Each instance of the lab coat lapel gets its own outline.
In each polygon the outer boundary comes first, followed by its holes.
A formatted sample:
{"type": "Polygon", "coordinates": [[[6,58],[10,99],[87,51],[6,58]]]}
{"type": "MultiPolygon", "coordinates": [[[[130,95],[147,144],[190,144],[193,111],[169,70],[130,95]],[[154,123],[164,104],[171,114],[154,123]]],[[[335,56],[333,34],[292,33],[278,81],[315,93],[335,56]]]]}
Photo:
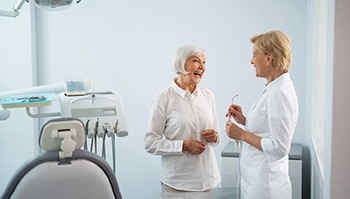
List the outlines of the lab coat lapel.
{"type": "Polygon", "coordinates": [[[252,107],[251,106],[250,112],[253,110],[260,100],[262,96],[263,96],[266,91],[266,88],[265,88],[256,101],[252,107]]]}

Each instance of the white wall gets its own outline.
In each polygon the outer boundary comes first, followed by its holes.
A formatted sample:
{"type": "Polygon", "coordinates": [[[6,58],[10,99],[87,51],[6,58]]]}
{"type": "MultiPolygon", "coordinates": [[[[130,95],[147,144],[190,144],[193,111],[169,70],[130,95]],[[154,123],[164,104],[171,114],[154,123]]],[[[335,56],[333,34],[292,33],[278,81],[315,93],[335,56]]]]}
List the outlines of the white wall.
{"type": "MultiPolygon", "coordinates": [[[[29,5],[24,5],[20,15],[16,18],[0,17],[0,92],[24,88],[32,86],[32,71],[31,64],[32,60],[31,45],[31,28],[29,8],[29,5]]],[[[5,121],[0,121],[0,134],[1,138],[0,153],[0,193],[2,193],[12,173],[14,173],[18,167],[34,154],[34,144],[33,131],[33,120],[27,116],[24,109],[10,109],[11,117],[5,121]]],[[[16,1],[4,1],[2,0],[0,4],[0,9],[9,10],[16,1]]]]}
{"type": "MultiPolygon", "coordinates": [[[[219,122],[221,126],[222,143],[215,149],[219,164],[221,164],[220,152],[229,140],[225,135],[224,130],[226,109],[233,94],[239,93],[236,103],[240,103],[246,113],[264,87],[265,81],[261,79],[256,79],[253,67],[250,63],[252,48],[249,38],[253,35],[275,29],[283,30],[292,37],[293,61],[291,68],[291,76],[294,81],[299,98],[300,108],[300,115],[296,133],[293,142],[304,144],[305,102],[306,91],[304,87],[306,81],[305,66],[306,68],[307,1],[302,0],[292,1],[271,0],[267,1],[225,0],[179,0],[175,1],[153,0],[145,1],[141,0],[121,1],[105,0],[103,4],[98,1],[84,0],[68,9],[58,12],[52,12],[40,16],[45,18],[38,21],[39,33],[43,43],[40,57],[44,59],[44,66],[39,66],[38,77],[42,83],[49,84],[71,79],[79,80],[89,78],[95,82],[95,89],[114,90],[122,94],[129,128],[129,136],[117,140],[117,175],[123,195],[127,198],[139,198],[143,196],[156,196],[160,190],[160,157],[151,156],[144,151],[143,138],[147,123],[152,96],[168,85],[175,75],[172,70],[171,63],[177,47],[186,44],[194,44],[205,48],[207,52],[207,71],[201,84],[211,89],[216,96],[219,122]],[[143,187],[135,192],[135,188],[143,187]]],[[[6,168],[9,173],[13,170],[6,168]]]]}

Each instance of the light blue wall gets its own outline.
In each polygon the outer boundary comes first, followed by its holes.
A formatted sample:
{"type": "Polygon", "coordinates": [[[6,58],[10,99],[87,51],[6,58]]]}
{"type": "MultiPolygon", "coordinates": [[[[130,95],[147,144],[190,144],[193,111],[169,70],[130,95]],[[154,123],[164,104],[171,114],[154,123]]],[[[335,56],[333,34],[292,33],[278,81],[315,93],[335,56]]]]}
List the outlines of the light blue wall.
{"type": "MultiPolygon", "coordinates": [[[[27,5],[20,11],[21,15],[16,18],[0,17],[0,92],[11,90],[20,89],[32,86],[32,77],[31,58],[32,54],[31,49],[31,28],[29,6],[27,5]]],[[[5,121],[0,121],[0,134],[1,138],[0,153],[0,193],[2,193],[10,177],[22,163],[34,154],[33,121],[25,113],[25,109],[11,109],[11,117],[5,121]]],[[[6,2],[2,0],[0,4],[0,9],[6,10],[12,7],[12,2],[6,2]]]]}
{"type": "MultiPolygon", "coordinates": [[[[294,81],[299,98],[300,108],[300,115],[296,133],[292,142],[305,144],[305,136],[306,76],[307,36],[307,1],[302,0],[290,1],[271,0],[267,1],[225,0],[179,0],[175,1],[153,0],[145,1],[141,0],[123,1],[106,0],[102,3],[98,1],[81,1],[81,3],[63,11],[40,14],[37,31],[39,42],[45,43],[40,49],[38,78],[42,84],[58,83],[68,79],[82,79],[89,78],[94,81],[95,89],[114,90],[122,94],[130,133],[128,137],[117,139],[117,175],[123,195],[127,198],[139,198],[146,195],[157,195],[160,190],[160,158],[148,154],[144,151],[143,138],[148,119],[152,96],[167,86],[175,75],[172,70],[171,64],[176,48],[185,44],[194,44],[205,48],[207,52],[207,71],[201,84],[213,91],[216,97],[219,122],[221,126],[222,143],[216,148],[217,158],[221,168],[220,152],[229,140],[225,135],[224,128],[226,119],[224,116],[233,94],[239,93],[236,103],[240,103],[246,113],[264,87],[265,80],[256,78],[254,68],[250,63],[252,48],[249,38],[253,35],[275,29],[282,29],[292,38],[293,60],[291,68],[291,76],[294,81]]],[[[15,162],[11,157],[17,157],[20,150],[33,151],[33,139],[16,144],[20,149],[4,157],[10,166],[2,167],[0,179],[8,179],[11,174],[30,154],[25,155],[15,162]]],[[[1,40],[6,36],[15,41],[10,35],[18,30],[25,30],[29,33],[30,27],[24,28],[11,22],[25,18],[29,20],[29,13],[18,19],[0,19],[0,24],[5,22],[14,28],[5,35],[1,32],[1,40]]],[[[2,134],[6,131],[13,131],[7,121],[2,123],[2,134]]],[[[31,119],[24,116],[24,112],[14,114],[23,117],[20,121],[30,123],[31,119]]],[[[31,85],[31,78],[29,81],[21,80],[23,87],[31,85]]],[[[5,150],[10,143],[0,146],[0,150],[5,150]]],[[[20,129],[15,132],[26,130],[32,135],[32,129],[20,129]]],[[[31,69],[29,56],[28,59],[27,70],[31,69]]],[[[7,56],[14,58],[15,51],[7,56]]],[[[13,80],[9,79],[5,81],[12,84],[13,80]]],[[[0,187],[0,191],[4,189],[4,183],[0,187]]],[[[0,53],[5,51],[0,48],[0,53]]]]}

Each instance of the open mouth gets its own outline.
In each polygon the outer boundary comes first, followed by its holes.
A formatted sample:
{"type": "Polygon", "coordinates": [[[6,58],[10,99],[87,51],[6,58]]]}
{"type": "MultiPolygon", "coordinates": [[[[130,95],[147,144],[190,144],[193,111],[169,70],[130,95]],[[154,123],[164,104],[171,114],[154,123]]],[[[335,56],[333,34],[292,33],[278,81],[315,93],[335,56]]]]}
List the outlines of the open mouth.
{"type": "Polygon", "coordinates": [[[197,78],[201,78],[201,77],[203,73],[203,71],[201,70],[196,70],[195,72],[194,70],[194,74],[197,78]]]}

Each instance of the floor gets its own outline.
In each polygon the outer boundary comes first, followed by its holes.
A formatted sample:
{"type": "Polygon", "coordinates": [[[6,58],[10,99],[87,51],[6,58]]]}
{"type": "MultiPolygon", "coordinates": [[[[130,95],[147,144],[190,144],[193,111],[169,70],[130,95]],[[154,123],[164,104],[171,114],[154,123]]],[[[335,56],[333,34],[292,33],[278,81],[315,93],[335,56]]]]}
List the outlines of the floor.
{"type": "Polygon", "coordinates": [[[179,193],[176,194],[172,193],[163,194],[159,197],[162,199],[236,199],[236,189],[234,188],[216,188],[209,192],[203,192],[197,193],[193,192],[179,193]]]}

